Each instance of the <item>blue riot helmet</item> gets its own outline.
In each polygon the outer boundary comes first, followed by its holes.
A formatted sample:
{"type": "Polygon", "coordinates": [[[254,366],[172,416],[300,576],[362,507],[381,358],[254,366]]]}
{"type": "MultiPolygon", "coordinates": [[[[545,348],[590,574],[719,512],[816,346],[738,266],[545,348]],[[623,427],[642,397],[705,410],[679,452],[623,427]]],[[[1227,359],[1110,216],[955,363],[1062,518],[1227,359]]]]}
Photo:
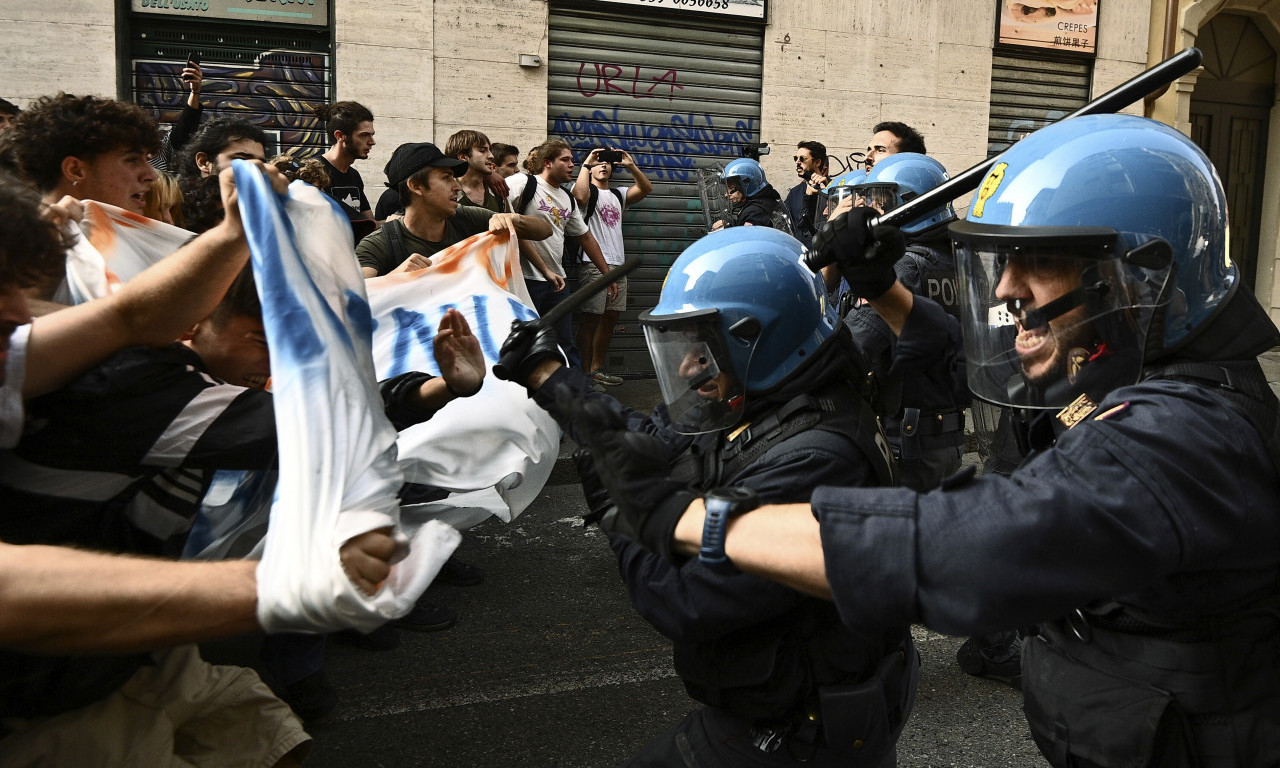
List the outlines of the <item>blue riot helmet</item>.
{"type": "Polygon", "coordinates": [[[1023,407],[1062,408],[1076,403],[1084,412],[1110,390],[1138,381],[1143,364],[1185,347],[1231,297],[1238,283],[1237,269],[1227,256],[1227,206],[1222,186],[1208,158],[1186,136],[1163,124],[1125,114],[1074,118],[1044,128],[1010,148],[990,170],[973,199],[967,219],[949,227],[956,249],[969,382],[974,394],[993,403],[1023,407]]]}
{"type": "Polygon", "coordinates": [[[749,398],[768,393],[780,385],[834,336],[838,320],[835,308],[829,304],[821,278],[804,265],[802,244],[785,234],[766,227],[737,227],[714,232],[693,243],[672,264],[656,307],[639,315],[674,429],[690,435],[733,427],[742,417],[749,398]]]}
{"type": "Polygon", "coordinates": [[[721,175],[726,184],[733,181],[747,198],[753,197],[761,192],[767,184],[764,172],[758,162],[749,158],[740,158],[729,162],[725,167],[721,175]]]}
{"type": "Polygon", "coordinates": [[[825,189],[821,192],[823,199],[819,205],[815,206],[813,228],[815,232],[821,229],[842,201],[850,197],[854,197],[856,185],[861,184],[867,175],[866,170],[859,168],[855,168],[832,178],[825,189]]]}
{"type": "MultiPolygon", "coordinates": [[[[944,166],[934,159],[920,153],[898,153],[879,159],[858,188],[858,194],[864,198],[863,204],[887,212],[938,186],[949,178],[944,166]]],[[[907,233],[915,233],[956,218],[953,206],[948,202],[923,214],[900,228],[907,233]]]]}

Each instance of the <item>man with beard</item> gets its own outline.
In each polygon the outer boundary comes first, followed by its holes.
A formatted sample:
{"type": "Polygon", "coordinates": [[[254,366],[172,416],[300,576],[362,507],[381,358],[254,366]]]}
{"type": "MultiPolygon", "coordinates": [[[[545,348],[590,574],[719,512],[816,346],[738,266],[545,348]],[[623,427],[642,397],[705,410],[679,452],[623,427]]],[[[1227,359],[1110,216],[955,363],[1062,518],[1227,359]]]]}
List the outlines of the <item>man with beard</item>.
{"type": "Polygon", "coordinates": [[[828,165],[826,146],[818,141],[802,141],[797,144],[797,151],[793,158],[800,183],[789,190],[784,201],[795,230],[794,234],[806,247],[810,246],[814,234],[815,210],[822,197],[821,192],[827,182],[828,165]]]}
{"type": "Polygon", "coordinates": [[[367,159],[371,150],[376,145],[373,113],[368,108],[354,101],[343,101],[328,105],[322,105],[314,109],[315,114],[325,125],[326,134],[333,140],[332,146],[320,156],[330,178],[330,186],[323,191],[338,203],[351,220],[372,220],[373,214],[364,190],[362,177],[352,164],[357,160],[367,159]]]}
{"type": "MultiPolygon", "coordinates": [[[[845,624],[863,627],[918,622],[947,634],[980,634],[1008,626],[1036,626],[1021,648],[1024,707],[1035,742],[1053,766],[1257,766],[1280,762],[1280,613],[1280,409],[1255,356],[1280,343],[1280,335],[1228,256],[1226,196],[1210,160],[1187,137],[1160,123],[1127,115],[1097,115],[1062,121],[1029,136],[1002,155],[975,195],[966,221],[951,225],[961,283],[968,382],[976,397],[1014,409],[1028,456],[1011,477],[959,474],[928,495],[904,489],[815,488],[809,503],[764,507],[727,521],[678,479],[666,476],[633,452],[619,429],[596,430],[585,412],[574,427],[586,435],[623,522],[653,549],[688,556],[707,549],[738,567],[834,600],[845,624]]],[[[903,340],[948,326],[938,307],[893,280],[893,228],[867,232],[869,217],[849,213],[831,251],[903,340]]]]}

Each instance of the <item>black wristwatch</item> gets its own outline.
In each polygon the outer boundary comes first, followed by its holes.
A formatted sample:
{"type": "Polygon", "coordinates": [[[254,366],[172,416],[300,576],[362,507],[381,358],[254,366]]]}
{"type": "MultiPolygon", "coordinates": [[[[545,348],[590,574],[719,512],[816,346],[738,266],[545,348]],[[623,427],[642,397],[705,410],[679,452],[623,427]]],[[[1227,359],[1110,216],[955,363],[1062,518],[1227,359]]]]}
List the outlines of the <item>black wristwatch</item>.
{"type": "Polygon", "coordinates": [[[714,570],[732,570],[732,565],[725,552],[726,531],[728,520],[733,516],[753,510],[760,505],[756,491],[742,487],[720,487],[709,492],[704,496],[705,518],[701,544],[698,557],[700,563],[714,570]]]}

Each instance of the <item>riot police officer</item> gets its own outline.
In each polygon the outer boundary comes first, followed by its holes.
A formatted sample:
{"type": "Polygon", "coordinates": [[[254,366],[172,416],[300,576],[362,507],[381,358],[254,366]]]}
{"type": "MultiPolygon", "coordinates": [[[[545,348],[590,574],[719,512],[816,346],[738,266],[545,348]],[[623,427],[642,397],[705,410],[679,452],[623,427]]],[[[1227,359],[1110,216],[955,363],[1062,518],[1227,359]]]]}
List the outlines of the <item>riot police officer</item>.
{"type": "MultiPolygon", "coordinates": [[[[851,290],[842,304],[843,318],[879,380],[878,403],[897,462],[900,485],[926,492],[960,468],[965,438],[964,426],[969,394],[962,377],[955,374],[963,359],[957,338],[938,336],[923,349],[910,343],[901,351],[896,350],[898,340],[874,309],[851,290]]],[[[905,253],[894,266],[897,280],[914,294],[931,299],[953,316],[960,316],[955,266],[946,227],[956,218],[950,203],[926,212],[901,227],[905,240],[905,253]]],[[[941,163],[920,153],[903,152],[884,157],[853,189],[859,203],[883,214],[943,183],[949,177],[941,163]]]]}
{"type": "MultiPolygon", "coordinates": [[[[687,555],[709,545],[739,567],[833,598],[846,624],[860,626],[920,621],[936,630],[957,634],[1036,624],[1023,647],[1022,678],[1028,722],[1041,751],[1054,766],[1258,766],[1280,762],[1280,491],[1277,403],[1255,358],[1280,338],[1228,256],[1226,195],[1209,160],[1187,137],[1162,124],[1129,115],[1079,117],[1047,127],[1011,148],[987,174],[964,222],[953,225],[961,289],[969,387],[980,398],[1018,409],[1029,456],[1011,477],[956,477],[924,496],[904,489],[816,488],[809,504],[765,507],[725,522],[712,502],[691,501],[677,479],[658,476],[632,458],[614,430],[593,435],[592,449],[611,456],[600,475],[621,503],[620,518],[647,543],[687,555]],[[777,547],[781,539],[810,545],[777,547]]],[[[873,301],[902,336],[937,329],[938,308],[891,281],[873,301]]],[[[843,253],[845,271],[880,273],[895,257],[891,233],[850,226],[843,253]]]]}
{"type": "MultiPolygon", "coordinates": [[[[874,485],[892,482],[891,466],[876,419],[856,389],[864,374],[854,364],[850,338],[826,300],[821,280],[804,265],[799,241],[769,228],[733,228],[708,235],[690,246],[672,265],[657,306],[640,317],[665,400],[650,417],[630,410],[606,395],[592,391],[585,375],[562,366],[551,335],[528,326],[516,329],[503,347],[504,359],[518,349],[522,361],[514,374],[581,444],[588,439],[565,418],[566,408],[585,407],[626,435],[661,472],[671,472],[699,493],[730,485],[750,489],[743,494],[773,502],[804,502],[812,484],[874,485]]],[[[691,696],[705,705],[647,744],[628,766],[686,766],[683,752],[691,749],[699,766],[893,766],[895,741],[912,705],[918,660],[905,622],[856,631],[841,623],[832,604],[764,579],[691,558],[673,561],[636,543],[636,532],[617,527],[611,501],[589,492],[594,516],[602,516],[635,609],[672,641],[675,667],[691,696]]],[[[584,488],[593,488],[593,461],[584,464],[584,488]]]]}
{"type": "Polygon", "coordinates": [[[785,206],[778,192],[768,182],[762,168],[756,160],[749,158],[741,158],[728,162],[720,176],[724,188],[724,195],[728,198],[731,220],[726,223],[715,223],[712,228],[748,225],[774,228],[792,235],[793,227],[785,206]]]}

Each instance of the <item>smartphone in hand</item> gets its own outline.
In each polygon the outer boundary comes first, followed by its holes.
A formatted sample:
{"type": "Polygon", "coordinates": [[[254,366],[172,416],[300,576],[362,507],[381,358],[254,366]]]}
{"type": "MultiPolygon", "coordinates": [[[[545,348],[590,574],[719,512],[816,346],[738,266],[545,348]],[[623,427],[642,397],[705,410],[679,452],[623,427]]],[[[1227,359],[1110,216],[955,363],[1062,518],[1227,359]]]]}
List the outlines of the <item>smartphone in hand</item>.
{"type": "MultiPolygon", "coordinates": [[[[186,64],[186,68],[198,67],[201,62],[201,57],[199,52],[194,50],[189,53],[188,59],[186,64]]],[[[193,79],[192,76],[184,74],[182,79],[185,81],[189,81],[193,79]]]]}

